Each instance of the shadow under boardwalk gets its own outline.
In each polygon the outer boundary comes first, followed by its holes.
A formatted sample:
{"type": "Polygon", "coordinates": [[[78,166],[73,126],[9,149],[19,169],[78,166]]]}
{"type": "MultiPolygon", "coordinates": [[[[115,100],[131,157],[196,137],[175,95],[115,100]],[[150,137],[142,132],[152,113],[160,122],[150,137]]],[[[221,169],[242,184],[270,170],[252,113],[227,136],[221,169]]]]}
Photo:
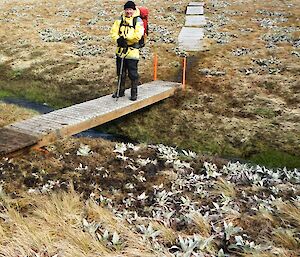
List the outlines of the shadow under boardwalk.
{"type": "Polygon", "coordinates": [[[23,121],[11,124],[0,129],[0,155],[4,155],[9,153],[14,152],[26,147],[35,146],[42,146],[66,136],[69,136],[118,118],[169,97],[180,87],[180,83],[161,81],[152,81],[138,87],[138,97],[137,101],[129,101],[130,89],[125,90],[125,97],[122,97],[117,100],[113,98],[109,95],[61,109],[23,121]]]}

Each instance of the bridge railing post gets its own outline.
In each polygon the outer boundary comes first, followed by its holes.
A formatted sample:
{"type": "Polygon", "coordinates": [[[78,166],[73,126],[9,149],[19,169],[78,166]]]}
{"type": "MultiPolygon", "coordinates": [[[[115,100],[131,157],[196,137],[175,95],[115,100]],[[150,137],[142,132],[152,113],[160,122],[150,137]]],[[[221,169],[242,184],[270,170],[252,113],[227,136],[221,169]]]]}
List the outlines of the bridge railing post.
{"type": "Polygon", "coordinates": [[[182,90],[185,91],[186,89],[186,65],[187,59],[185,56],[183,59],[183,67],[182,82],[182,90]]]}
{"type": "Polygon", "coordinates": [[[154,81],[157,80],[157,66],[158,60],[156,52],[154,55],[153,66],[153,79],[154,81]]]}

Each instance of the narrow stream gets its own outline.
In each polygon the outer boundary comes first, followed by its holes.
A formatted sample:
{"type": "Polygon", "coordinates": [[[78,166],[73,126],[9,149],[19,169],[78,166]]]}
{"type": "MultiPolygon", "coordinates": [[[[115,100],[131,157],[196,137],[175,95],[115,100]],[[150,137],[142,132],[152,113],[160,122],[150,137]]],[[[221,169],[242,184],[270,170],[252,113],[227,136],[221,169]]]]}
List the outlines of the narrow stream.
{"type": "MultiPolygon", "coordinates": [[[[54,111],[55,109],[50,106],[46,104],[42,104],[34,102],[25,99],[13,98],[9,97],[1,100],[0,101],[1,102],[9,104],[13,104],[21,107],[39,112],[41,114],[45,114],[54,111]]],[[[123,136],[106,133],[97,129],[98,128],[92,128],[94,129],[89,129],[85,131],[83,131],[73,136],[78,137],[85,137],[96,138],[100,138],[115,142],[133,142],[130,139],[123,136]]]]}

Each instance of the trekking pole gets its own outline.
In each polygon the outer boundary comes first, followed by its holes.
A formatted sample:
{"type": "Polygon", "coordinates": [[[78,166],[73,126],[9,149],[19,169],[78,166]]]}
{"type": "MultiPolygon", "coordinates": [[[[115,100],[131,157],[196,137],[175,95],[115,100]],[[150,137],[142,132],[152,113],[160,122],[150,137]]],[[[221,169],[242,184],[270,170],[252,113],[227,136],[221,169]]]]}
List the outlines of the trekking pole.
{"type": "Polygon", "coordinates": [[[123,71],[124,60],[125,56],[124,55],[121,59],[121,63],[120,70],[118,78],[118,82],[117,93],[116,101],[118,101],[120,91],[121,83],[122,77],[121,79],[123,71]]]}
{"type": "Polygon", "coordinates": [[[117,93],[116,101],[118,101],[120,91],[122,76],[124,64],[124,60],[127,52],[128,51],[128,47],[125,48],[124,47],[122,52],[121,53],[121,57],[120,55],[121,61],[120,70],[118,78],[118,82],[117,93]]]}

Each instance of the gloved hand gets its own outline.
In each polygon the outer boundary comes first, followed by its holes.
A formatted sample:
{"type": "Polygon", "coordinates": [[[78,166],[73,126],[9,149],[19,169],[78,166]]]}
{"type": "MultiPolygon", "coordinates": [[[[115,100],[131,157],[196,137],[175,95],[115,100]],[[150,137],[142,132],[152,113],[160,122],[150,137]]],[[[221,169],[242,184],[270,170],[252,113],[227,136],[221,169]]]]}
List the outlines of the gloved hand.
{"type": "Polygon", "coordinates": [[[127,43],[126,39],[122,36],[118,38],[117,41],[118,47],[126,48],[127,47],[127,43]]]}

